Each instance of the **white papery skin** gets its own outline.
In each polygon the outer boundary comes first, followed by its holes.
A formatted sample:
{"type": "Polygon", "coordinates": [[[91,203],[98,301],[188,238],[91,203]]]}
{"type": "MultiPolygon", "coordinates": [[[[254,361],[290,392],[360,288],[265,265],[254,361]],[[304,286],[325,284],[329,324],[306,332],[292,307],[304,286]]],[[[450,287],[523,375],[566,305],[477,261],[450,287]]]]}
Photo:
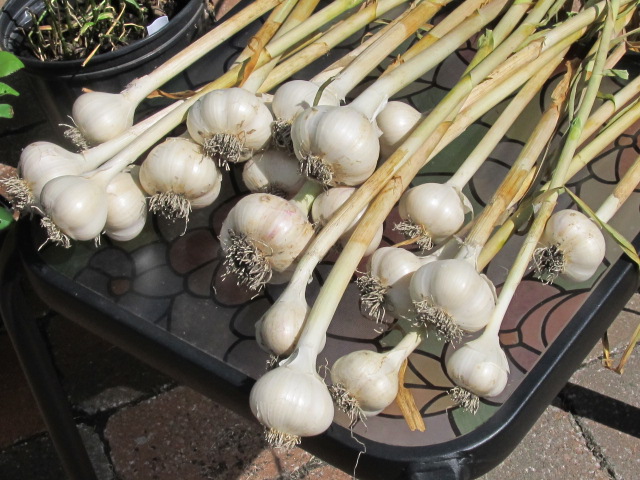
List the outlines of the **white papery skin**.
{"type": "MultiPolygon", "coordinates": [[[[315,224],[321,227],[325,225],[339,208],[355,193],[356,189],[353,187],[333,187],[322,192],[315,200],[312,206],[311,213],[312,218],[315,224]]],[[[366,210],[366,207],[358,215],[355,219],[340,237],[337,243],[339,247],[343,247],[348,241],[356,227],[360,219],[366,210]]],[[[381,241],[383,233],[383,225],[380,225],[371,240],[363,256],[371,255],[378,247],[381,241]]]]}
{"type": "Polygon", "coordinates": [[[83,241],[95,239],[102,233],[106,222],[108,210],[108,201],[105,186],[102,182],[79,176],[65,175],[53,179],[46,184],[42,190],[40,199],[45,215],[57,226],[60,231],[72,239],[83,241]]]}
{"type": "Polygon", "coordinates": [[[241,198],[228,214],[221,227],[220,236],[221,247],[225,250],[230,240],[229,231],[231,230],[237,234],[243,234],[250,238],[255,247],[261,251],[267,258],[274,273],[282,273],[290,269],[313,235],[313,227],[307,218],[306,214],[289,201],[273,195],[256,193],[241,198]]]}
{"type": "Polygon", "coordinates": [[[73,153],[61,147],[50,142],[41,141],[37,141],[26,146],[21,153],[17,168],[19,177],[29,186],[34,198],[34,203],[39,204],[40,194],[45,184],[50,180],[59,176],[68,175],[76,175],[80,174],[84,171],[86,162],[80,154],[73,153]]]}
{"type": "Polygon", "coordinates": [[[153,195],[158,193],[169,192],[184,196],[189,202],[193,209],[202,208],[213,203],[218,196],[221,188],[222,175],[212,159],[203,154],[202,146],[184,137],[173,137],[166,140],[152,149],[147,157],[141,164],[139,175],[141,185],[148,194],[153,195]]]}
{"type": "Polygon", "coordinates": [[[376,118],[377,125],[381,132],[379,139],[381,158],[386,159],[401,145],[422,118],[421,113],[406,103],[398,101],[389,101],[376,118]]]}
{"type": "Polygon", "coordinates": [[[108,211],[105,226],[105,232],[108,237],[116,241],[127,241],[136,237],[143,230],[147,217],[146,197],[141,188],[133,178],[131,173],[125,172],[121,172],[112,179],[107,186],[106,190],[108,201],[108,211]]]}
{"type": "Polygon", "coordinates": [[[430,183],[425,183],[409,189],[404,193],[399,202],[399,214],[402,219],[424,227],[435,244],[456,233],[463,226],[467,208],[462,194],[456,189],[446,184],[430,183]]]}
{"type": "Polygon", "coordinates": [[[230,88],[212,91],[196,101],[189,111],[186,124],[190,135],[198,143],[203,144],[205,139],[219,133],[232,135],[236,137],[242,146],[243,150],[240,161],[247,161],[255,151],[266,148],[270,140],[271,132],[271,125],[273,118],[270,111],[257,96],[241,88],[230,88]]]}
{"type": "Polygon", "coordinates": [[[565,263],[565,270],[558,276],[576,282],[582,282],[591,278],[601,264],[605,256],[606,246],[605,240],[599,227],[585,215],[575,210],[560,210],[552,215],[548,221],[540,241],[543,246],[551,246],[555,245],[563,252],[565,263]]]}
{"type": "Polygon", "coordinates": [[[457,385],[480,397],[493,397],[501,394],[507,383],[509,371],[508,362],[496,335],[482,335],[476,339],[457,347],[452,355],[446,359],[446,369],[448,374],[457,385]]]}
{"type": "Polygon", "coordinates": [[[305,178],[301,176],[298,170],[298,162],[296,157],[282,150],[269,149],[263,152],[256,153],[243,166],[242,178],[245,185],[251,192],[258,193],[282,193],[288,197],[295,195],[305,182],[305,178]]]}
{"type": "Polygon", "coordinates": [[[415,312],[409,289],[410,284],[413,273],[425,263],[437,260],[436,256],[419,257],[407,250],[397,247],[383,247],[376,250],[370,258],[368,264],[368,273],[379,281],[382,286],[388,288],[384,296],[385,301],[384,306],[386,311],[396,319],[407,318],[413,318],[415,312]]]}
{"type": "Polygon", "coordinates": [[[280,434],[292,437],[304,437],[317,435],[328,429],[333,420],[334,408],[332,399],[322,378],[316,373],[313,356],[297,350],[277,368],[266,373],[255,383],[251,391],[249,400],[251,410],[256,418],[267,428],[280,434]]]}
{"type": "Polygon", "coordinates": [[[134,115],[138,102],[132,102],[126,95],[101,92],[87,92],[80,95],[75,101],[72,108],[72,115],[74,123],[88,142],[93,145],[102,143],[117,136],[133,125],[134,115]]]}
{"type": "Polygon", "coordinates": [[[447,259],[428,263],[420,267],[414,274],[410,283],[410,294],[414,303],[426,301],[438,307],[451,316],[455,324],[463,330],[470,332],[478,331],[486,325],[495,306],[496,300],[495,291],[486,276],[478,273],[469,261],[460,259],[447,259]]]}
{"type": "MultiPolygon", "coordinates": [[[[320,86],[313,82],[305,80],[293,80],[285,83],[278,88],[274,94],[271,104],[272,109],[275,119],[290,122],[300,113],[306,109],[312,107],[318,92],[320,86]]],[[[341,100],[336,94],[332,92],[329,86],[323,90],[318,105],[327,105],[338,106],[341,100]]]]}
{"type": "Polygon", "coordinates": [[[291,128],[291,135],[296,156],[301,161],[309,154],[320,158],[333,174],[329,186],[355,186],[364,182],[375,170],[379,155],[379,144],[377,132],[370,120],[358,111],[348,106],[337,107],[325,106],[318,106],[307,109],[296,117],[291,128]]]}

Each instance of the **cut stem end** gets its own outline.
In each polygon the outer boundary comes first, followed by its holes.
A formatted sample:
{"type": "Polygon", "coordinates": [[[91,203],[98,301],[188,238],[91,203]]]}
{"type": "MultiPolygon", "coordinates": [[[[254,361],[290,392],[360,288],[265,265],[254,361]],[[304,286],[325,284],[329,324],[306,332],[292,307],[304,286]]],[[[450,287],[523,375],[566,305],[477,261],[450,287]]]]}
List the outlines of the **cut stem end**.
{"type": "Polygon", "coordinates": [[[16,210],[21,211],[35,203],[35,198],[30,187],[26,181],[16,176],[0,179],[0,183],[4,186],[13,206],[16,210]]]}
{"type": "Polygon", "coordinates": [[[302,154],[302,159],[299,159],[299,170],[301,174],[312,180],[322,184],[324,187],[330,187],[333,179],[333,172],[330,166],[326,164],[322,158],[310,153],[302,154]]]}
{"type": "Polygon", "coordinates": [[[43,217],[40,222],[42,227],[46,229],[47,235],[47,240],[52,242],[57,245],[61,246],[65,248],[70,248],[71,244],[70,237],[63,233],[52,220],[48,217],[43,217]]]}
{"type": "Polygon", "coordinates": [[[184,195],[173,192],[159,192],[150,197],[149,202],[149,210],[153,213],[158,214],[170,220],[183,219],[188,220],[191,210],[191,203],[184,195]]]}
{"type": "Polygon", "coordinates": [[[289,450],[301,443],[301,439],[300,436],[280,432],[272,428],[270,428],[265,430],[264,437],[269,446],[274,448],[278,448],[282,449],[289,450]]]}
{"type": "Polygon", "coordinates": [[[292,154],[294,152],[293,143],[291,136],[291,122],[279,119],[272,123],[271,127],[272,137],[272,143],[275,148],[286,151],[292,154]]]}

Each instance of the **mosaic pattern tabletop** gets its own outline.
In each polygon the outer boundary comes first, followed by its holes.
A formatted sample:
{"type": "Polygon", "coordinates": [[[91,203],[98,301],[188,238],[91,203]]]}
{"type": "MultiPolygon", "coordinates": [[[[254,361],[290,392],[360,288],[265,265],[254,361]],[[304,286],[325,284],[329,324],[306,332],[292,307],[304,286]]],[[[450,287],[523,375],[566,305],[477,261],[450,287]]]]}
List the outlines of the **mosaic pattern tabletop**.
{"type": "MultiPolygon", "coordinates": [[[[117,243],[104,238],[100,247],[89,243],[76,243],[68,250],[46,244],[38,254],[59,272],[151,325],[224,362],[228,367],[253,380],[264,373],[268,357],[255,343],[254,323],[282,292],[282,286],[269,286],[257,295],[237,286],[232,278],[225,278],[218,238],[220,226],[228,211],[246,190],[242,183],[240,168],[232,168],[224,180],[221,195],[212,207],[193,211],[188,224],[152,217],[140,237],[126,243],[117,243]]],[[[426,446],[444,442],[466,434],[491,417],[511,395],[586,299],[592,288],[621,254],[620,248],[608,237],[606,260],[593,279],[582,284],[542,284],[530,271],[522,283],[502,325],[500,340],[506,352],[511,372],[506,389],[499,397],[482,400],[476,416],[453,405],[447,393],[452,385],[443,367],[444,358],[451,354],[452,346],[431,335],[410,358],[405,380],[427,425],[426,432],[410,431],[397,406],[393,404],[379,415],[354,428],[360,438],[397,446],[426,446]]],[[[327,344],[319,359],[319,366],[330,365],[340,356],[356,349],[384,350],[399,340],[400,334],[391,328],[391,318],[377,325],[360,313],[356,286],[351,282],[328,333],[327,344]]],[[[558,77],[554,76],[516,122],[465,189],[477,212],[485,205],[522,147],[532,125],[548,103],[549,94],[558,77]]],[[[591,206],[597,207],[640,152],[636,127],[622,136],[570,182],[570,186],[591,206]]],[[[471,41],[433,71],[396,97],[424,112],[428,111],[456,82],[474,53],[471,41]]],[[[481,118],[423,169],[414,182],[445,181],[488,129],[504,106],[504,102],[481,118]]],[[[637,191],[610,223],[630,240],[638,234],[640,197],[637,191]]],[[[499,290],[522,239],[516,235],[491,263],[486,272],[499,290]]],[[[317,268],[306,297],[311,305],[337,254],[333,251],[317,268]]],[[[398,217],[395,209],[387,220],[382,245],[392,245],[401,239],[390,228],[398,217]]],[[[224,67],[228,65],[245,41],[241,35],[226,46],[224,67]]],[[[336,56],[353,48],[360,40],[358,35],[338,49],[336,56]]],[[[606,88],[615,92],[622,84],[622,80],[607,78],[606,88]]],[[[200,73],[188,73],[185,78],[191,86],[201,82],[200,73]]],[[[34,246],[40,246],[41,234],[34,221],[34,246]]],[[[349,420],[338,415],[336,423],[345,427],[349,420]]],[[[563,195],[559,207],[574,206],[563,195]]],[[[301,73],[301,77],[310,76],[318,66],[301,73]]]]}

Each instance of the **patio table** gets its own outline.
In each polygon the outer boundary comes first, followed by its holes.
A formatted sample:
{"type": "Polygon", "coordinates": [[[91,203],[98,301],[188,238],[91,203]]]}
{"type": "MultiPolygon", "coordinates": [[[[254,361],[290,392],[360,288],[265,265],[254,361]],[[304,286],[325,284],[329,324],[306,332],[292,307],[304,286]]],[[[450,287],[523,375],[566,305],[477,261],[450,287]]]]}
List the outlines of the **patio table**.
{"type": "MultiPolygon", "coordinates": [[[[233,167],[224,180],[221,195],[211,207],[193,211],[187,223],[150,216],[142,235],[124,244],[103,238],[99,246],[91,242],[74,242],[68,250],[47,242],[36,219],[21,219],[6,238],[2,264],[0,306],[5,324],[69,478],[95,478],[41,332],[30,312],[24,292],[27,284],[54,310],[161,371],[249,418],[248,394],[256,378],[264,373],[269,357],[255,342],[254,324],[284,288],[273,284],[258,293],[247,291],[225,273],[218,237],[222,221],[238,197],[246,193],[239,168],[233,167]]],[[[622,255],[619,246],[607,238],[607,257],[593,279],[578,285],[560,281],[549,286],[528,272],[503,322],[500,339],[512,370],[505,391],[498,397],[482,400],[475,416],[453,405],[447,393],[452,384],[445,371],[443,361],[453,348],[431,335],[410,358],[405,381],[426,424],[426,432],[410,431],[396,404],[350,429],[347,418],[339,413],[327,433],[303,440],[301,447],[350,473],[358,459],[356,477],[364,479],[465,479],[479,477],[505,459],[545,409],[638,287],[637,268],[622,255]]],[[[390,328],[390,318],[378,325],[360,313],[357,290],[353,281],[342,299],[319,360],[319,369],[354,349],[384,350],[399,340],[399,333],[390,328]]],[[[555,76],[509,132],[464,191],[477,209],[485,204],[522,146],[529,129],[548,101],[555,76]]],[[[636,127],[624,135],[569,184],[591,206],[596,208],[640,151],[636,127]]],[[[468,43],[436,70],[397,96],[426,112],[456,81],[474,52],[468,43]]],[[[414,184],[448,178],[496,117],[503,104],[481,118],[421,171],[414,184]]],[[[610,223],[640,246],[639,195],[637,191],[610,223]]],[[[489,266],[486,273],[499,288],[523,238],[517,234],[489,266]]],[[[244,41],[242,36],[230,40],[224,52],[204,58],[210,75],[225,68],[244,41]]],[[[318,267],[306,295],[311,305],[336,256],[333,251],[318,267]]],[[[384,245],[394,244],[400,237],[391,229],[398,216],[395,210],[385,224],[384,245]]],[[[335,55],[354,47],[360,36],[345,43],[335,55]]],[[[622,80],[607,78],[607,89],[616,90],[622,80]]],[[[190,71],[185,78],[191,85],[201,83],[190,71]]],[[[568,199],[562,198],[560,207],[571,206],[568,199]]]]}

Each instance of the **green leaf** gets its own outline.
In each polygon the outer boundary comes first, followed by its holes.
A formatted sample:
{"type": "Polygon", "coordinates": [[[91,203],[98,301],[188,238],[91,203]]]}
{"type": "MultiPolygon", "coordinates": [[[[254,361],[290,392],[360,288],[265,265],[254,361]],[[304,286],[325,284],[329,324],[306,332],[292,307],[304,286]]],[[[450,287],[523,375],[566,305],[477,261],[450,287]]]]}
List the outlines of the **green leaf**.
{"type": "Polygon", "coordinates": [[[95,22],[89,21],[85,23],[80,30],[79,34],[82,35],[90,28],[94,26],[95,24],[95,22]]]}
{"type": "Polygon", "coordinates": [[[596,223],[612,237],[614,241],[616,241],[626,255],[640,267],[640,257],[631,243],[621,234],[607,223],[601,221],[596,214],[591,208],[569,189],[565,189],[565,192],[568,193],[578,206],[582,210],[596,223]]]}
{"type": "Polygon", "coordinates": [[[9,52],[4,51],[0,51],[0,78],[11,74],[19,70],[24,67],[24,65],[20,60],[20,59],[13,54],[9,52]]]}
{"type": "Polygon", "coordinates": [[[605,76],[616,77],[620,78],[624,80],[628,80],[629,76],[628,72],[627,70],[617,69],[605,69],[603,73],[605,76]]]}
{"type": "Polygon", "coordinates": [[[127,3],[131,5],[137,9],[137,10],[141,10],[141,8],[139,4],[138,4],[136,0],[125,0],[125,3],[127,3]]]}
{"type": "Polygon", "coordinates": [[[109,12],[103,12],[97,17],[96,21],[98,21],[108,19],[113,19],[114,17],[113,13],[109,12]]]}
{"type": "Polygon", "coordinates": [[[10,105],[6,104],[0,104],[0,118],[13,118],[13,109],[10,105]]]}
{"type": "Polygon", "coordinates": [[[598,98],[602,100],[609,101],[613,102],[615,106],[615,97],[614,95],[609,93],[609,94],[601,92],[598,92],[597,97],[598,98]]]}
{"type": "Polygon", "coordinates": [[[0,82],[0,96],[5,95],[10,95],[19,96],[19,92],[18,92],[10,86],[2,82],[0,82]]]}

